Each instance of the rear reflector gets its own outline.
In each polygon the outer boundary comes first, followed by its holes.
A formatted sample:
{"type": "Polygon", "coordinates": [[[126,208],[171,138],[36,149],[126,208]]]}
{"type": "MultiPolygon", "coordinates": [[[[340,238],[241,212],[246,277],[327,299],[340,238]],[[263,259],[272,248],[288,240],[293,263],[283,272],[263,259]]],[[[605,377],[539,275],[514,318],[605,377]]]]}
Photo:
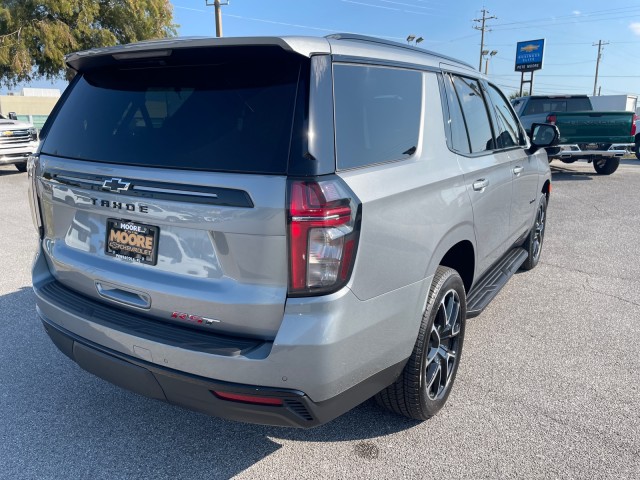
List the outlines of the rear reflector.
{"type": "Polygon", "coordinates": [[[278,398],[268,397],[261,397],[249,395],[246,395],[228,392],[212,391],[215,396],[223,400],[239,402],[258,405],[281,406],[283,405],[283,400],[278,398]]]}

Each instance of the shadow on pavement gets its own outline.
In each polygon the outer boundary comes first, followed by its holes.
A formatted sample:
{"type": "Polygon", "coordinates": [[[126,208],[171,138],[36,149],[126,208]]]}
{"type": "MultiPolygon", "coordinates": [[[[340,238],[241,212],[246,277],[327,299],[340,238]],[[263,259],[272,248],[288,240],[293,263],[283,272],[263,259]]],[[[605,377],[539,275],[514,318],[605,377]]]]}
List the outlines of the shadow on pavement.
{"type": "Polygon", "coordinates": [[[595,176],[600,176],[595,171],[591,172],[580,171],[572,170],[568,168],[552,164],[551,163],[550,167],[552,175],[552,180],[555,182],[559,181],[590,180],[595,176]]]}
{"type": "MultiPolygon", "coordinates": [[[[84,371],[59,351],[48,338],[35,311],[35,295],[30,287],[0,296],[0,310],[3,314],[0,329],[0,434],[4,439],[0,444],[0,478],[172,478],[200,478],[205,471],[209,478],[229,478],[245,470],[281,448],[280,439],[308,442],[337,442],[369,439],[412,428],[420,423],[385,412],[370,400],[326,425],[309,430],[243,424],[207,416],[134,394],[119,388],[84,371]]],[[[365,455],[372,446],[369,442],[360,442],[365,455]]]]}
{"type": "Polygon", "coordinates": [[[19,172],[16,168],[11,165],[12,166],[8,166],[5,168],[0,168],[0,177],[7,176],[22,175],[26,175],[27,174],[23,172],[19,172]]]}

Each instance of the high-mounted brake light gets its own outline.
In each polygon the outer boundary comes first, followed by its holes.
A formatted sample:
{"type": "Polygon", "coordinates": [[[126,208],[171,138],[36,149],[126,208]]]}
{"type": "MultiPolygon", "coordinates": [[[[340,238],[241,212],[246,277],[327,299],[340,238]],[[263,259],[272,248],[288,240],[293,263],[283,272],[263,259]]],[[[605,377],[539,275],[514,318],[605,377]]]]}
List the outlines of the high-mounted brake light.
{"type": "Polygon", "coordinates": [[[137,51],[127,51],[119,53],[115,53],[111,56],[116,60],[120,61],[127,60],[131,60],[148,59],[166,57],[170,56],[173,50],[167,49],[165,50],[137,51]]]}
{"type": "Polygon", "coordinates": [[[555,125],[557,120],[557,116],[555,114],[551,114],[546,117],[546,123],[547,123],[555,125]]]}
{"type": "Polygon", "coordinates": [[[359,233],[359,209],[357,200],[340,179],[336,177],[328,180],[294,180],[289,182],[289,258],[290,270],[289,295],[325,294],[340,288],[350,279],[356,252],[359,233]]]}

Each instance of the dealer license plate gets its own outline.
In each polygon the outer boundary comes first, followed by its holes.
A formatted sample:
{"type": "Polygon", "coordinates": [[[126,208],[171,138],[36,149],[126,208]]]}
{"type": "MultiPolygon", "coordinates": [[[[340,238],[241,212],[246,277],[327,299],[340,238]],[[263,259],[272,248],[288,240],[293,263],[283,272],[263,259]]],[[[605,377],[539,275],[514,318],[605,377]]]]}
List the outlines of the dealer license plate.
{"type": "Polygon", "coordinates": [[[122,259],[150,265],[155,265],[157,262],[157,257],[159,233],[159,227],[137,223],[126,220],[107,218],[105,253],[122,259]]]}

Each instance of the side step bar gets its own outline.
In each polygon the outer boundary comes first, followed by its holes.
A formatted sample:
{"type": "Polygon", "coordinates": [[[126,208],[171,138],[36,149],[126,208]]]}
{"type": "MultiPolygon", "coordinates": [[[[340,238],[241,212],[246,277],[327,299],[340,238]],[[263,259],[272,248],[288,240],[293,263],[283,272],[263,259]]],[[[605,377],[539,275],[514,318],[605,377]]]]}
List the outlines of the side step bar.
{"type": "Polygon", "coordinates": [[[510,251],[485,274],[482,278],[471,290],[467,298],[467,318],[472,318],[478,316],[495,297],[504,286],[512,275],[516,272],[528,257],[527,251],[522,248],[515,248],[510,251]]]}

